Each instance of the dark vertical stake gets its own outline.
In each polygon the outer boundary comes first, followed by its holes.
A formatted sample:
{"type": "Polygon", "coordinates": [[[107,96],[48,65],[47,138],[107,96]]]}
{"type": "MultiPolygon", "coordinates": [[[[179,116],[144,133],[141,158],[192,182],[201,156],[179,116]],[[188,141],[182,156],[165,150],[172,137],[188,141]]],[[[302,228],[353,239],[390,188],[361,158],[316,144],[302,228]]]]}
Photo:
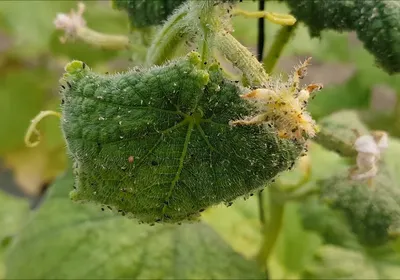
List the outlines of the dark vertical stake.
{"type": "MultiPolygon", "coordinates": [[[[265,20],[264,17],[262,17],[258,19],[258,31],[257,50],[257,59],[260,61],[262,61],[263,57],[264,46],[265,36],[264,24],[265,20]]],[[[265,0],[259,0],[259,11],[264,11],[265,7],[265,0]]]]}
{"type": "MultiPolygon", "coordinates": [[[[263,58],[264,45],[265,39],[265,32],[264,28],[265,26],[265,22],[264,17],[262,17],[258,19],[258,27],[257,48],[257,59],[261,62],[263,58]]],[[[263,236],[265,233],[265,225],[266,221],[265,217],[264,204],[263,193],[260,192],[258,195],[259,217],[261,225],[261,229],[263,236]]],[[[265,9],[265,0],[259,0],[259,11],[264,11],[265,9]]],[[[268,270],[266,270],[265,275],[266,279],[269,279],[269,275],[268,270]]]]}
{"type": "MultiPolygon", "coordinates": [[[[263,53],[265,36],[264,25],[264,17],[262,17],[258,19],[258,28],[257,49],[257,60],[261,62],[263,58],[263,53]]],[[[262,231],[264,231],[265,223],[265,216],[263,204],[264,204],[262,193],[259,193],[258,197],[259,205],[259,212],[260,220],[262,228],[262,231]]],[[[265,7],[265,0],[259,0],[259,11],[264,11],[265,7]]]]}

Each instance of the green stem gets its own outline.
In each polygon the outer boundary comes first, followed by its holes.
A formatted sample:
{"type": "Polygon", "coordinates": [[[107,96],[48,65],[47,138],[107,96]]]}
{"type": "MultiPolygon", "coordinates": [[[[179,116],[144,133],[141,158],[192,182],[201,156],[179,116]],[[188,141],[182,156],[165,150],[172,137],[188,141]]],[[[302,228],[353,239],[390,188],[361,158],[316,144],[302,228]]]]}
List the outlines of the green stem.
{"type": "Polygon", "coordinates": [[[109,50],[117,50],[128,49],[135,46],[131,46],[128,37],[122,35],[118,35],[106,34],[98,32],[87,27],[77,28],[76,35],[77,37],[84,42],[93,46],[109,50]]]}
{"type": "Polygon", "coordinates": [[[276,36],[274,41],[268,53],[264,59],[263,61],[265,69],[267,73],[271,73],[282,53],[286,45],[293,34],[298,24],[297,23],[291,26],[285,26],[281,27],[281,28],[276,36]]]}
{"type": "Polygon", "coordinates": [[[210,49],[210,45],[209,43],[212,39],[213,34],[216,29],[219,22],[219,19],[216,17],[214,7],[214,1],[207,0],[205,1],[191,0],[191,9],[195,11],[194,17],[198,18],[199,24],[202,34],[199,38],[200,42],[198,43],[199,47],[201,44],[201,57],[202,69],[206,68],[207,60],[209,59],[210,49]]]}
{"type": "MultiPolygon", "coordinates": [[[[396,131],[400,131],[400,100],[399,95],[397,95],[397,99],[396,101],[394,110],[393,114],[395,122],[394,121],[394,126],[396,131]]],[[[398,93],[400,93],[399,91],[398,93]]]]}
{"type": "Polygon", "coordinates": [[[283,223],[284,207],[284,200],[281,199],[279,190],[274,186],[269,186],[269,204],[270,208],[269,215],[269,219],[268,223],[266,227],[265,235],[263,243],[257,256],[257,260],[260,266],[265,270],[267,269],[267,263],[270,256],[272,252],[278,238],[283,223]]]}
{"type": "Polygon", "coordinates": [[[201,51],[201,68],[205,69],[204,68],[208,58],[208,52],[209,54],[208,47],[208,33],[205,29],[204,34],[204,38],[201,51]]]}
{"type": "Polygon", "coordinates": [[[261,233],[264,234],[265,230],[266,219],[265,217],[264,200],[263,194],[264,193],[260,192],[258,194],[258,202],[259,216],[261,227],[261,233]]]}
{"type": "Polygon", "coordinates": [[[293,191],[289,193],[288,194],[286,198],[287,201],[291,201],[298,200],[296,201],[302,200],[314,194],[318,194],[320,191],[320,190],[317,186],[313,185],[312,186],[308,185],[304,185],[293,191]]]}
{"type": "Polygon", "coordinates": [[[313,141],[322,146],[326,149],[335,152],[344,157],[347,157],[354,158],[357,156],[357,152],[354,147],[354,143],[349,141],[348,139],[342,139],[337,137],[333,134],[323,129],[321,129],[313,140],[313,141]]]}
{"type": "Polygon", "coordinates": [[[179,44],[187,33],[189,31],[187,27],[187,22],[184,20],[187,15],[189,11],[189,6],[185,4],[173,15],[167,21],[162,28],[155,37],[151,46],[147,54],[146,60],[148,65],[160,65],[171,57],[179,44]]]}
{"type": "Polygon", "coordinates": [[[260,86],[268,84],[268,76],[264,69],[262,65],[251,52],[233,37],[230,33],[226,32],[217,32],[215,35],[215,42],[216,46],[221,53],[225,55],[227,59],[233,63],[237,68],[241,70],[244,75],[251,86],[260,86]]]}

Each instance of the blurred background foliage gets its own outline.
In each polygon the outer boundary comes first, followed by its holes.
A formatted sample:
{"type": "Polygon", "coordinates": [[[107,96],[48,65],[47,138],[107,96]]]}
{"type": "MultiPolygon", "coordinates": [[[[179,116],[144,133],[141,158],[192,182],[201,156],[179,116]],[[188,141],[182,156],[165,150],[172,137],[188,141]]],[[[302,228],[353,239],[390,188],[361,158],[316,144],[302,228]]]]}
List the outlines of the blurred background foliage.
{"type": "MultiPolygon", "coordinates": [[[[0,280],[4,274],[4,267],[2,262],[3,248],[7,247],[12,237],[28,220],[29,208],[35,207],[45,191],[58,175],[67,169],[68,161],[58,119],[52,118],[46,119],[38,125],[43,137],[40,145],[34,149],[26,148],[23,141],[25,132],[32,118],[41,110],[59,110],[58,80],[67,61],[75,59],[84,61],[97,72],[114,72],[123,71],[130,67],[142,64],[144,57],[141,53],[131,54],[128,50],[114,51],[95,48],[79,41],[62,44],[58,39],[63,33],[55,30],[53,21],[58,12],[67,12],[76,6],[76,1],[0,1],[0,189],[0,261],[0,280]]],[[[400,137],[400,76],[388,74],[376,66],[372,55],[366,51],[353,33],[339,33],[332,31],[323,31],[320,38],[311,38],[306,27],[301,23],[286,48],[275,70],[276,75],[287,73],[304,58],[312,55],[313,59],[304,83],[321,82],[326,87],[311,103],[309,108],[313,117],[319,121],[335,112],[345,110],[358,116],[370,129],[386,130],[391,136],[389,149],[386,154],[395,187],[399,188],[400,144],[396,137],[400,137]]],[[[280,235],[269,261],[269,273],[271,278],[361,278],[398,278],[400,274],[400,241],[392,239],[381,246],[364,246],[343,209],[328,206],[314,195],[286,204],[280,235]]],[[[230,207],[218,206],[204,212],[204,220],[235,250],[249,259],[256,254],[262,241],[257,198],[251,197],[245,201],[239,199],[230,207]]],[[[315,143],[311,143],[309,157],[299,162],[295,169],[282,175],[278,183],[282,186],[291,186],[305,176],[307,161],[311,166],[311,174],[306,184],[311,187],[323,185],[324,179],[339,174],[347,174],[349,161],[315,143]]],[[[114,34],[128,34],[133,44],[145,45],[154,29],[148,28],[144,31],[132,29],[125,12],[113,10],[109,1],[84,1],[87,7],[85,17],[88,26],[96,31],[114,34]]],[[[233,35],[250,50],[255,50],[257,35],[256,20],[235,16],[233,35]]],[[[279,26],[267,22],[265,51],[269,49],[279,26]]],[[[279,12],[289,12],[284,3],[269,0],[266,6],[268,11],[279,12]]],[[[257,11],[257,3],[253,1],[244,1],[237,6],[250,11],[257,11]]],[[[269,192],[264,192],[264,197],[267,202],[269,192]]],[[[34,262],[40,265],[40,258],[34,262]]],[[[267,213],[271,205],[267,203],[267,213]]],[[[182,55],[187,49],[177,54],[182,55]]]]}

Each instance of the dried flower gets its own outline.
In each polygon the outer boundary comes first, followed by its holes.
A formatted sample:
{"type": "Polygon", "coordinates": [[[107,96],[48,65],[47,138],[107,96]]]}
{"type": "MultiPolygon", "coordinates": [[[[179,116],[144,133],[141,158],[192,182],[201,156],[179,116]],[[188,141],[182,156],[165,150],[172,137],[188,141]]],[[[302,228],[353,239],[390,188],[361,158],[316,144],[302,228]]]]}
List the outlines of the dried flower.
{"type": "Polygon", "coordinates": [[[59,38],[62,43],[64,43],[70,38],[74,39],[77,35],[79,29],[82,28],[86,27],[86,22],[83,18],[83,14],[85,10],[85,6],[82,2],[78,3],[78,10],[75,12],[72,8],[69,14],[59,13],[57,15],[56,19],[54,20],[54,24],[56,28],[57,29],[66,31],[65,32],[65,36],[59,38]]]}

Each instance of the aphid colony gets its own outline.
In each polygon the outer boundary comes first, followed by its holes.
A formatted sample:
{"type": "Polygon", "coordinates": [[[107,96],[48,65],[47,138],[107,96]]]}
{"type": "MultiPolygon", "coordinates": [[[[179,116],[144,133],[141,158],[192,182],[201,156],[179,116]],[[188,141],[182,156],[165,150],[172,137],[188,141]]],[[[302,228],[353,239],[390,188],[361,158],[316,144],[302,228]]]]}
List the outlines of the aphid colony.
{"type": "Polygon", "coordinates": [[[283,138],[292,139],[302,142],[309,138],[313,138],[318,130],[315,122],[306,110],[309,98],[313,95],[311,94],[323,88],[321,84],[312,84],[300,89],[300,80],[303,79],[307,72],[307,67],[311,58],[307,58],[300,66],[296,68],[293,74],[285,84],[280,80],[270,80],[270,83],[264,88],[259,88],[241,96],[244,99],[254,102],[260,110],[256,116],[249,116],[244,119],[231,121],[231,125],[257,125],[264,124],[277,129],[279,137],[283,138]]]}

